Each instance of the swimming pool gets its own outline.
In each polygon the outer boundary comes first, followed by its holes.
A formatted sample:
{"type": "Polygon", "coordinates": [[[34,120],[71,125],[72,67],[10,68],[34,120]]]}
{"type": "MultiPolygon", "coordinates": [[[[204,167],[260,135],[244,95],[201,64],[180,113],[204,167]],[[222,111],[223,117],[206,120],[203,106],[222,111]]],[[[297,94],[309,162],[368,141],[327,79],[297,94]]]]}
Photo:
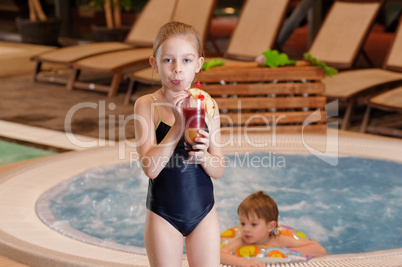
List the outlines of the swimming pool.
{"type": "MultiPolygon", "coordinates": [[[[396,215],[402,213],[402,205],[399,199],[402,192],[402,181],[399,176],[402,171],[402,164],[390,161],[353,157],[342,157],[338,159],[338,166],[333,166],[314,156],[302,155],[290,155],[271,153],[247,153],[227,156],[225,175],[221,179],[214,181],[216,202],[221,231],[238,224],[236,212],[237,206],[246,196],[259,190],[263,190],[272,196],[278,203],[280,214],[279,223],[292,226],[302,231],[323,245],[330,254],[358,253],[397,248],[402,246],[400,222],[396,215]]],[[[144,253],[144,250],[131,247],[144,247],[143,238],[143,231],[145,219],[145,203],[148,180],[136,162],[94,168],[66,181],[47,192],[38,200],[38,214],[49,226],[65,235],[87,242],[125,251],[144,253]]]]}
{"type": "MultiPolygon", "coordinates": [[[[88,170],[100,167],[126,163],[135,158],[130,156],[135,150],[128,147],[123,152],[120,146],[113,146],[74,152],[63,153],[30,163],[12,171],[0,175],[0,243],[0,254],[32,266],[48,267],[81,267],[104,266],[117,267],[140,266],[149,266],[146,255],[125,252],[79,241],[61,234],[44,224],[36,214],[35,204],[42,194],[57,185],[88,170]]],[[[330,139],[326,136],[316,135],[303,136],[290,134],[276,136],[274,144],[272,136],[259,134],[249,136],[253,143],[261,143],[268,142],[270,146],[262,148],[250,147],[243,137],[235,138],[224,136],[224,141],[233,140],[225,149],[228,154],[239,152],[243,153],[251,151],[269,151],[287,154],[310,154],[313,148],[330,155],[354,156],[381,159],[402,163],[402,140],[358,134],[350,132],[335,132],[329,129],[330,139]]],[[[402,248],[391,250],[384,250],[366,253],[344,254],[337,254],[314,258],[306,263],[298,264],[302,266],[371,266],[382,267],[399,266],[402,261],[402,248]]],[[[188,262],[184,256],[181,266],[188,266],[188,262]]],[[[294,264],[283,264],[280,266],[294,266],[294,264]]]]}

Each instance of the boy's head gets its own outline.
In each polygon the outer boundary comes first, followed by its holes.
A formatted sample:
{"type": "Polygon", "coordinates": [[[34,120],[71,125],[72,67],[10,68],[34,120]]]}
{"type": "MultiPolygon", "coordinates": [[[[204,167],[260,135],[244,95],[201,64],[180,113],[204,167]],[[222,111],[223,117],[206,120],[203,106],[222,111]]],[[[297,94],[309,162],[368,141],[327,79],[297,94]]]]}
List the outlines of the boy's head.
{"type": "Polygon", "coordinates": [[[244,200],[239,204],[237,212],[239,217],[244,217],[249,218],[254,215],[260,219],[264,219],[266,223],[273,221],[275,221],[277,226],[278,220],[278,210],[276,202],[269,196],[263,192],[260,191],[250,195],[244,200]]]}
{"type": "Polygon", "coordinates": [[[157,52],[162,43],[166,40],[173,37],[184,36],[190,36],[194,38],[194,42],[195,48],[198,53],[198,56],[201,57],[204,55],[202,38],[199,33],[195,29],[195,28],[190,25],[181,22],[174,21],[167,23],[161,27],[155,39],[153,47],[153,56],[156,57],[157,52]]]}

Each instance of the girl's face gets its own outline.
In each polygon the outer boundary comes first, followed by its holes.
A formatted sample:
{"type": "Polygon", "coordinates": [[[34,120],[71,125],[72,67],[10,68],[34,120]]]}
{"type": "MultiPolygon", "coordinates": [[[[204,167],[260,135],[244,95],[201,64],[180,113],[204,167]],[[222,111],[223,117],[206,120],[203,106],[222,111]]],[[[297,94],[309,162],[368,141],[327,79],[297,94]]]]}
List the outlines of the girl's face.
{"type": "Polygon", "coordinates": [[[169,89],[175,92],[179,92],[183,90],[183,86],[187,89],[189,89],[194,79],[195,73],[199,72],[205,59],[199,56],[194,43],[194,38],[190,36],[180,36],[168,39],[163,42],[157,51],[156,58],[151,57],[150,62],[155,71],[159,73],[164,89],[169,89]]]}
{"type": "Polygon", "coordinates": [[[243,216],[239,217],[241,229],[241,235],[244,241],[248,244],[256,244],[261,245],[265,244],[268,239],[270,234],[276,226],[276,221],[267,222],[263,219],[258,218],[255,214],[249,214],[249,217],[243,216]]]}

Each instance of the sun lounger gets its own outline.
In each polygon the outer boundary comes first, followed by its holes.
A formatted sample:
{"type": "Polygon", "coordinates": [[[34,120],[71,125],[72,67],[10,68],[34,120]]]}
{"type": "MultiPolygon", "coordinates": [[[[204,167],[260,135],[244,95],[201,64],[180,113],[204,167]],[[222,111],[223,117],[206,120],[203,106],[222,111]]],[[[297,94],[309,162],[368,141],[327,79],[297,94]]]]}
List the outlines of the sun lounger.
{"type": "MultiPolygon", "coordinates": [[[[130,49],[116,52],[106,53],[76,61],[71,64],[73,72],[67,85],[68,90],[72,90],[75,88],[91,90],[96,90],[108,92],[108,96],[114,96],[117,92],[123,74],[136,66],[147,66],[149,57],[152,55],[152,48],[143,48],[141,49],[130,49]],[[97,84],[93,82],[81,81],[78,80],[81,72],[87,70],[102,73],[109,73],[114,76],[110,85],[97,84]]],[[[178,0],[173,15],[172,20],[183,22],[194,26],[206,40],[208,27],[211,19],[216,2],[216,0],[178,0]]]]}
{"type": "Polygon", "coordinates": [[[367,132],[378,134],[381,134],[399,137],[402,138],[402,86],[401,86],[373,97],[368,100],[367,107],[363,120],[360,131],[364,133],[367,132]],[[369,125],[370,117],[372,109],[378,109],[391,112],[395,112],[397,113],[395,117],[392,117],[392,121],[389,121],[385,123],[377,123],[382,125],[373,126],[369,125]]]}
{"type": "Polygon", "coordinates": [[[68,82],[68,78],[62,76],[60,77],[54,74],[46,75],[42,72],[42,63],[48,63],[62,65],[70,67],[72,63],[78,60],[100,54],[115,51],[130,49],[134,47],[152,47],[155,35],[160,27],[165,23],[171,20],[177,0],[150,0],[143,9],[137,20],[133,25],[129,33],[126,38],[124,43],[120,42],[108,42],[92,43],[81,45],[60,48],[50,52],[42,53],[31,58],[36,61],[36,67],[34,71],[33,77],[35,81],[44,81],[65,84],[68,82]]]}
{"type": "Polygon", "coordinates": [[[365,41],[384,0],[337,0],[331,7],[312,44],[308,52],[318,59],[333,67],[340,69],[348,69],[352,68],[360,52],[368,61],[368,58],[362,48],[365,41]]]}
{"type": "MultiPolygon", "coordinates": [[[[356,103],[358,99],[372,91],[382,88],[385,86],[389,87],[402,82],[402,18],[395,34],[395,38],[386,58],[383,68],[373,68],[344,71],[332,77],[327,77],[322,81],[325,85],[325,95],[331,99],[339,99],[347,104],[346,112],[341,121],[341,127],[344,131],[348,126],[356,103]]],[[[379,98],[378,96],[372,104],[377,107],[381,106],[385,107],[388,105],[385,101],[389,97],[379,98]],[[382,103],[380,106],[379,102],[382,98],[382,103]]],[[[387,96],[389,96],[390,92],[387,92],[387,96]]],[[[402,103],[402,98],[398,100],[402,103]]]]}
{"type": "Polygon", "coordinates": [[[287,9],[289,4],[289,0],[246,0],[241,11],[238,22],[233,33],[232,33],[227,50],[224,54],[224,57],[234,59],[246,61],[254,61],[256,57],[266,50],[276,48],[277,37],[284,20],[287,9]]]}
{"type": "MultiPolygon", "coordinates": [[[[361,127],[360,132],[367,132],[376,133],[400,137],[402,137],[402,85],[393,89],[384,92],[370,98],[367,102],[367,107],[361,127]],[[371,110],[374,109],[378,109],[391,112],[396,112],[397,114],[394,121],[390,122],[390,125],[374,126],[369,126],[371,110]]],[[[388,56],[387,67],[390,70],[399,71],[396,73],[387,70],[387,74],[399,75],[387,82],[391,82],[398,81],[400,85],[402,82],[402,15],[392,48],[388,56]]]]}
{"type": "Polygon", "coordinates": [[[30,44],[9,42],[4,41],[0,41],[0,77],[8,76],[22,73],[31,72],[34,66],[34,62],[30,61],[30,57],[34,55],[39,53],[43,53],[51,51],[55,49],[55,47],[46,46],[30,44]]]}

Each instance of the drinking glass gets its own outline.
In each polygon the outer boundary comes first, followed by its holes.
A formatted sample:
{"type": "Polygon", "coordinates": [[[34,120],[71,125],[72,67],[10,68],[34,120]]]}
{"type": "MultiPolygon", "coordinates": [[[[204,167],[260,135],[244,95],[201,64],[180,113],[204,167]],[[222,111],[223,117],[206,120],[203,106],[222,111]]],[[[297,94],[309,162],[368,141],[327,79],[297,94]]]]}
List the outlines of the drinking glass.
{"type": "MultiPolygon", "coordinates": [[[[202,97],[194,98],[191,94],[184,100],[183,107],[183,111],[185,122],[184,137],[186,145],[186,149],[189,151],[193,151],[192,146],[196,144],[195,138],[199,137],[200,135],[197,130],[201,129],[204,130],[205,126],[205,104],[202,97]]],[[[183,161],[186,163],[197,163],[197,160],[191,155],[187,160],[183,161]]]]}

